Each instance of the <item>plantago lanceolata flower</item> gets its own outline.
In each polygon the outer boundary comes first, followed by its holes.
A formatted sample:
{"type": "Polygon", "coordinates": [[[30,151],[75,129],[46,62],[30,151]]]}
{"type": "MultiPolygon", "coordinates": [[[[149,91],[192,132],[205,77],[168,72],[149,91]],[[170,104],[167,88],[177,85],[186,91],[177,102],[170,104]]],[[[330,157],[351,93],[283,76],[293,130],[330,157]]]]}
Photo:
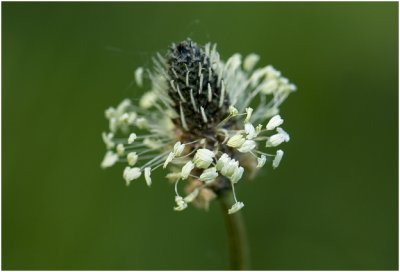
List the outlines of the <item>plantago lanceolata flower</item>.
{"type": "Polygon", "coordinates": [[[225,62],[221,60],[215,45],[209,43],[202,47],[188,39],[178,44],[172,44],[166,56],[157,55],[153,60],[154,66],[151,70],[137,69],[135,73],[136,84],[140,87],[146,86],[145,78],[149,80],[149,91],[143,95],[138,105],[134,105],[128,98],[124,100],[115,108],[106,109],[105,115],[109,122],[109,132],[104,132],[102,138],[108,150],[101,164],[103,168],[110,167],[119,161],[127,164],[123,176],[127,185],[143,176],[148,186],[152,183],[151,175],[152,171],[168,169],[166,177],[175,184],[175,210],[182,211],[191,203],[206,209],[212,199],[227,190],[232,190],[235,202],[228,212],[233,213],[241,209],[245,204],[236,200],[235,185],[241,181],[244,173],[253,173],[264,166],[267,161],[272,161],[273,169],[279,166],[284,152],[275,148],[290,139],[288,134],[280,127],[284,121],[279,114],[279,105],[297,88],[271,66],[254,69],[259,58],[256,54],[251,54],[242,61],[241,55],[235,54],[225,62]],[[180,193],[179,182],[186,183],[186,194],[180,193]]]}

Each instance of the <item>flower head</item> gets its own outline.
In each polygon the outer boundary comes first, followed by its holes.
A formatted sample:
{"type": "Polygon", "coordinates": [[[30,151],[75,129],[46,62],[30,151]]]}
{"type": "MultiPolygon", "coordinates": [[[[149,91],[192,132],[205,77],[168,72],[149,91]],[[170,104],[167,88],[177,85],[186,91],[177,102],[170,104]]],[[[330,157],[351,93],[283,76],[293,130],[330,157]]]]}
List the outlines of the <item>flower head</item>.
{"type": "Polygon", "coordinates": [[[297,88],[271,66],[256,68],[260,57],[252,53],[242,61],[240,54],[235,54],[226,61],[221,60],[215,45],[209,44],[201,46],[188,39],[178,44],[172,44],[166,56],[158,54],[153,58],[154,69],[138,68],[135,73],[135,79],[139,87],[150,88],[140,99],[139,105],[135,105],[128,99],[123,100],[118,106],[107,108],[105,115],[109,122],[110,132],[103,132],[102,137],[108,151],[101,164],[103,168],[109,167],[120,161],[128,164],[123,172],[123,177],[128,185],[132,180],[139,179],[142,173],[148,187],[152,184],[151,173],[159,169],[170,169],[166,177],[175,183],[175,210],[182,211],[191,203],[199,207],[207,208],[211,200],[228,190],[233,192],[235,201],[228,213],[235,213],[245,205],[236,199],[235,188],[247,171],[251,172],[263,167],[267,161],[272,161],[273,168],[278,167],[283,155],[283,151],[267,152],[284,142],[289,142],[290,136],[280,127],[284,122],[279,113],[279,105],[297,88]],[[178,183],[186,183],[186,196],[180,196],[178,183]]]}

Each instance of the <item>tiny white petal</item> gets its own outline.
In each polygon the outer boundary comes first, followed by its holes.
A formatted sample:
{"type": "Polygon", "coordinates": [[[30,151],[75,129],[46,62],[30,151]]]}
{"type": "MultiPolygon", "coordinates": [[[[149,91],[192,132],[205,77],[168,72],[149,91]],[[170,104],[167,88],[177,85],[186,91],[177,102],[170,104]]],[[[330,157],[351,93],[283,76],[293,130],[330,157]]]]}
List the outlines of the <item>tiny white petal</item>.
{"type": "Polygon", "coordinates": [[[133,168],[132,168],[128,166],[124,169],[123,176],[123,177],[125,180],[128,187],[131,181],[136,179],[140,177],[141,175],[141,173],[140,168],[137,167],[133,168]]]}
{"type": "Polygon", "coordinates": [[[281,161],[284,154],[285,153],[281,150],[277,150],[276,155],[274,159],[272,164],[273,168],[277,168],[279,165],[281,161]]]}
{"type": "Polygon", "coordinates": [[[113,166],[118,160],[118,155],[115,153],[111,151],[107,151],[103,160],[101,164],[102,169],[103,168],[107,168],[113,166]]]}
{"type": "Polygon", "coordinates": [[[124,145],[122,144],[118,144],[116,148],[117,153],[119,156],[123,156],[125,151],[124,145]]]}
{"type": "Polygon", "coordinates": [[[165,162],[164,163],[163,168],[166,168],[169,163],[173,160],[175,156],[173,152],[170,152],[165,162]]]}
{"type": "Polygon", "coordinates": [[[231,147],[236,148],[240,147],[245,141],[245,139],[241,134],[237,134],[235,135],[228,140],[227,145],[231,147]]]}
{"type": "Polygon", "coordinates": [[[137,138],[137,135],[135,133],[131,133],[128,138],[128,144],[132,144],[137,138]]]}
{"type": "Polygon", "coordinates": [[[214,167],[204,170],[203,172],[200,176],[200,181],[202,181],[206,183],[209,183],[215,180],[218,176],[218,174],[215,167],[214,167]]]}
{"type": "Polygon", "coordinates": [[[135,78],[136,84],[140,87],[142,87],[143,83],[143,73],[144,71],[142,67],[138,67],[135,71],[135,78]]]}
{"type": "Polygon", "coordinates": [[[255,141],[251,140],[246,140],[241,147],[237,149],[240,152],[245,153],[249,152],[255,148],[256,146],[256,145],[255,141]]]}
{"type": "Polygon", "coordinates": [[[211,150],[207,149],[198,149],[196,153],[193,160],[194,164],[199,168],[207,169],[209,166],[212,162],[215,155],[211,150]]]}
{"type": "Polygon", "coordinates": [[[244,172],[244,168],[243,167],[239,167],[237,168],[236,168],[233,174],[230,178],[230,179],[233,183],[237,183],[241,178],[244,172]]]}
{"type": "Polygon", "coordinates": [[[265,165],[266,161],[266,157],[265,155],[261,155],[261,157],[259,158],[257,158],[257,167],[255,168],[261,168],[265,165]]]}
{"type": "Polygon", "coordinates": [[[136,163],[138,159],[138,154],[137,156],[136,152],[130,152],[129,154],[128,152],[127,159],[128,163],[130,166],[134,166],[136,163]]]}
{"type": "Polygon", "coordinates": [[[194,168],[195,166],[193,162],[191,161],[187,162],[182,168],[181,175],[182,179],[187,179],[190,174],[190,173],[194,168]]]}
{"type": "Polygon", "coordinates": [[[245,123],[244,128],[245,126],[245,131],[247,135],[247,137],[246,138],[250,140],[256,137],[257,135],[256,130],[252,124],[250,123],[245,123]]]}
{"type": "Polygon", "coordinates": [[[282,119],[280,115],[276,115],[271,118],[266,126],[267,131],[268,130],[272,130],[278,127],[282,124],[283,124],[284,120],[282,119]]]}
{"type": "Polygon", "coordinates": [[[247,108],[246,109],[246,117],[244,121],[245,123],[250,121],[251,116],[253,111],[253,108],[249,107],[247,108]]]}
{"type": "Polygon", "coordinates": [[[253,54],[249,54],[245,59],[243,63],[243,68],[247,71],[251,71],[259,60],[260,58],[257,54],[251,53],[253,54]]]}
{"type": "Polygon", "coordinates": [[[150,187],[152,183],[151,176],[150,178],[151,173],[151,169],[150,167],[146,167],[144,170],[144,173],[146,184],[150,187]]]}
{"type": "Polygon", "coordinates": [[[228,214],[232,214],[238,211],[244,207],[244,203],[242,202],[237,202],[231,207],[232,208],[228,210],[228,214]]]}

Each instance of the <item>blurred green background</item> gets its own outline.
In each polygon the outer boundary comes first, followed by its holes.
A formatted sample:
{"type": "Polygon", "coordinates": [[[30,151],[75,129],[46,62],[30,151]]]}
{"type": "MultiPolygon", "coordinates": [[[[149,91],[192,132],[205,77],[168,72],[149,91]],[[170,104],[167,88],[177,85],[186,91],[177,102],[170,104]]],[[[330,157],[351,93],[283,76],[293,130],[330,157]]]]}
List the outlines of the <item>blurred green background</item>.
{"type": "Polygon", "coordinates": [[[398,3],[74,3],[73,3],[2,3],[2,130],[2,267],[8,269],[228,269],[228,255],[223,220],[217,202],[206,212],[191,208],[181,213],[173,212],[173,188],[160,175],[154,178],[152,189],[147,188],[142,178],[127,188],[122,178],[123,164],[104,171],[98,166],[106,150],[99,134],[108,128],[103,109],[120,102],[125,97],[138,98],[142,91],[131,85],[136,66],[150,66],[150,57],[159,51],[164,53],[171,42],[177,42],[189,36],[199,43],[216,42],[223,60],[237,51],[245,55],[254,51],[261,55],[261,65],[272,64],[299,87],[283,105],[281,111],[292,140],[284,146],[285,157],[280,167],[274,172],[269,165],[254,182],[242,183],[237,188],[239,198],[247,204],[244,210],[251,245],[253,269],[397,269],[398,265],[398,117],[398,3]]]}

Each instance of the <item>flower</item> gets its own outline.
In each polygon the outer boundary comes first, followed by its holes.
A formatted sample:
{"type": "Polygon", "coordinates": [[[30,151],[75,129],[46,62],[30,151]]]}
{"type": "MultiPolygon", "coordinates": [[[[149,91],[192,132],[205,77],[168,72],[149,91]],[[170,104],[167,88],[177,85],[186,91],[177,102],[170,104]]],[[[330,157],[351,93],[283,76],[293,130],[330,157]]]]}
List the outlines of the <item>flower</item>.
{"type": "Polygon", "coordinates": [[[136,69],[134,77],[138,87],[149,88],[139,100],[139,105],[134,105],[130,99],[124,99],[119,105],[106,109],[105,116],[108,121],[109,132],[102,132],[102,138],[107,150],[106,154],[101,163],[102,168],[112,167],[116,162],[125,162],[129,165],[123,170],[123,176],[128,186],[132,180],[139,179],[143,171],[145,181],[148,186],[152,185],[151,172],[161,169],[169,169],[166,178],[175,184],[175,210],[181,211],[187,208],[188,203],[207,209],[210,201],[231,189],[235,202],[228,212],[230,214],[238,211],[245,205],[236,199],[235,187],[245,174],[262,168],[269,160],[274,168],[278,167],[283,155],[283,150],[267,152],[290,140],[289,134],[281,128],[283,120],[279,114],[280,105],[296,88],[272,66],[257,67],[260,57],[255,54],[248,55],[243,62],[240,54],[235,54],[226,61],[221,59],[215,45],[209,43],[201,46],[188,39],[177,44],[173,44],[165,55],[157,54],[153,60],[154,68],[145,69],[141,67],[136,69]],[[185,197],[179,194],[180,183],[185,183],[185,197]],[[273,160],[266,159],[273,156],[273,160]]]}

